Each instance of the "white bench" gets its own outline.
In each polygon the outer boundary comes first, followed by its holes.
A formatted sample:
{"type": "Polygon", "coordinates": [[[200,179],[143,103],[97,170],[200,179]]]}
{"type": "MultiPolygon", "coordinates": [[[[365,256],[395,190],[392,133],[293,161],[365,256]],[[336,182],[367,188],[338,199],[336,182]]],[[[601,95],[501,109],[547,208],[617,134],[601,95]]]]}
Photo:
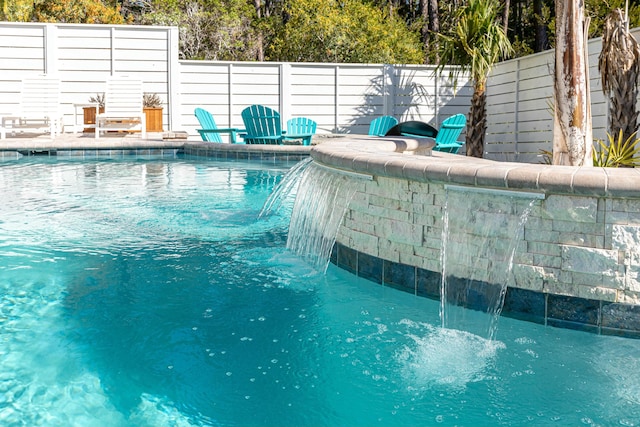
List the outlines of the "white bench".
{"type": "Polygon", "coordinates": [[[0,139],[5,139],[7,133],[13,134],[26,131],[48,132],[51,138],[63,132],[63,120],[60,102],[60,79],[47,76],[38,77],[23,79],[21,83],[19,110],[15,114],[2,117],[2,124],[0,128],[0,139]]]}
{"type": "Polygon", "coordinates": [[[134,131],[139,129],[142,139],[146,138],[146,121],[143,109],[143,95],[142,82],[138,80],[134,80],[123,76],[113,77],[107,80],[105,95],[105,108],[104,113],[100,113],[96,115],[95,133],[95,138],[99,138],[101,132],[110,131],[134,131]]]}

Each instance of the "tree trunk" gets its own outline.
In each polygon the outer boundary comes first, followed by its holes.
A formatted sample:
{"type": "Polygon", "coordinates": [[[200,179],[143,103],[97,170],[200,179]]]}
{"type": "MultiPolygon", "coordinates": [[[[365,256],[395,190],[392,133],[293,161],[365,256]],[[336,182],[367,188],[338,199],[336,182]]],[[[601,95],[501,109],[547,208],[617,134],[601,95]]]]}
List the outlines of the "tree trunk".
{"type": "Polygon", "coordinates": [[[486,131],[486,92],[483,85],[475,88],[471,101],[471,105],[468,120],[466,131],[466,155],[474,157],[482,158],[484,151],[484,139],[486,131]]]}
{"type": "Polygon", "coordinates": [[[606,17],[603,35],[602,48],[599,58],[599,66],[603,92],[609,101],[608,130],[609,134],[617,138],[620,131],[622,131],[624,141],[630,138],[637,130],[638,112],[636,107],[638,92],[637,83],[639,79],[640,65],[640,46],[634,37],[628,31],[626,15],[619,9],[615,9],[606,17]]]}
{"type": "Polygon", "coordinates": [[[543,18],[543,0],[534,0],[533,6],[535,27],[535,33],[534,52],[540,52],[549,48],[549,44],[547,30],[547,26],[543,18]]]}
{"type": "Polygon", "coordinates": [[[422,40],[424,48],[424,52],[426,53],[425,59],[425,63],[429,63],[429,59],[431,59],[435,62],[437,62],[437,39],[436,34],[440,32],[438,6],[438,0],[420,0],[420,9],[425,23],[422,29],[422,40]]]}
{"type": "Polygon", "coordinates": [[[586,33],[588,29],[585,23],[584,6],[581,0],[556,0],[555,92],[555,104],[553,150],[553,165],[589,166],[593,164],[591,156],[592,145],[590,105],[588,85],[588,63],[586,59],[586,33]]]}
{"type": "Polygon", "coordinates": [[[508,35],[509,12],[510,4],[510,0],[504,0],[502,21],[503,29],[506,35],[507,33],[508,35]]]}
{"type": "MultiPolygon", "coordinates": [[[[264,61],[264,36],[261,30],[257,36],[256,48],[257,50],[257,55],[256,59],[259,61],[264,61]]],[[[256,12],[257,19],[260,20],[262,17],[262,4],[261,0],[254,0],[254,5],[256,12]]]]}

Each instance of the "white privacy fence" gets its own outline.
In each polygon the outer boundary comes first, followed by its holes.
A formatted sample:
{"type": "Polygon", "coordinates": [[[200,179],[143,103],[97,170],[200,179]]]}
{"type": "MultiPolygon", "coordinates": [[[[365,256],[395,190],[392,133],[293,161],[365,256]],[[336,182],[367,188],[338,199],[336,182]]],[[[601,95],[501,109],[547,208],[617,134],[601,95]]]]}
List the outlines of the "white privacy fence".
{"type": "MultiPolygon", "coordinates": [[[[178,30],[174,27],[25,23],[0,22],[0,116],[12,114],[19,104],[18,82],[23,78],[43,74],[57,75],[62,83],[62,109],[66,125],[74,124],[75,104],[86,103],[91,96],[104,91],[105,82],[110,75],[123,73],[144,82],[144,92],[157,93],[164,102],[164,130],[183,130],[196,137],[198,124],[192,112],[198,106],[212,111],[219,127],[242,127],[240,112],[250,104],[262,104],[278,110],[284,120],[297,116],[306,116],[318,122],[319,133],[367,133],[370,120],[381,115],[393,115],[401,121],[420,120],[437,126],[448,116],[459,113],[468,114],[472,90],[468,82],[462,81],[456,86],[445,77],[436,77],[432,66],[408,65],[245,62],[195,61],[178,60],[178,30]]],[[[500,63],[494,69],[487,84],[488,124],[485,149],[487,158],[528,162],[540,162],[540,150],[550,150],[552,138],[553,51],[500,63]]],[[[597,63],[601,42],[598,38],[589,43],[594,138],[605,138],[607,107],[601,88],[597,63]]]]}
{"type": "Polygon", "coordinates": [[[178,34],[176,28],[156,27],[23,23],[0,22],[0,115],[11,115],[19,105],[20,97],[18,82],[24,78],[44,74],[57,76],[61,81],[61,101],[66,126],[74,123],[74,104],[87,103],[90,97],[105,90],[106,80],[112,74],[128,75],[144,82],[144,91],[158,93],[167,104],[165,110],[165,122],[169,126],[178,125],[173,120],[173,107],[167,94],[179,92],[178,77],[178,34]]]}
{"type": "Polygon", "coordinates": [[[19,104],[20,96],[17,83],[24,77],[45,74],[58,76],[62,83],[62,106],[66,125],[74,124],[75,104],[87,103],[90,97],[104,90],[106,79],[113,74],[127,75],[144,82],[144,92],[157,93],[165,102],[163,114],[165,130],[184,130],[195,137],[198,124],[193,113],[196,106],[211,110],[219,127],[242,127],[240,111],[251,104],[262,104],[278,110],[284,120],[297,116],[306,116],[318,122],[319,133],[367,133],[370,120],[381,115],[390,114],[401,120],[420,120],[437,125],[449,115],[467,111],[471,94],[469,87],[461,84],[455,89],[450,81],[436,77],[433,67],[353,64],[335,64],[193,61],[178,61],[178,30],[174,27],[25,23],[1,22],[0,27],[0,115],[11,115],[19,104]]]}
{"type": "MultiPolygon", "coordinates": [[[[485,158],[536,163],[541,161],[541,150],[552,151],[553,129],[553,87],[554,51],[545,52],[501,63],[494,67],[487,85],[487,107],[488,125],[485,149],[485,158]]],[[[601,49],[601,38],[590,40],[588,47],[589,57],[589,70],[594,139],[607,139],[607,130],[608,104],[603,93],[598,66],[598,59],[601,49]]],[[[635,28],[632,32],[636,38],[640,30],[635,28]]]]}
{"type": "Polygon", "coordinates": [[[193,114],[194,108],[203,107],[213,114],[219,127],[242,126],[240,112],[250,104],[260,104],[279,110],[284,121],[291,117],[302,116],[308,117],[318,122],[318,133],[348,133],[367,134],[370,120],[382,115],[392,115],[402,121],[417,120],[438,124],[450,115],[467,111],[471,93],[468,86],[459,87],[455,98],[453,85],[445,80],[436,78],[432,67],[410,66],[298,63],[180,61],[181,94],[179,104],[182,126],[187,129],[197,128],[197,122],[193,114]]]}

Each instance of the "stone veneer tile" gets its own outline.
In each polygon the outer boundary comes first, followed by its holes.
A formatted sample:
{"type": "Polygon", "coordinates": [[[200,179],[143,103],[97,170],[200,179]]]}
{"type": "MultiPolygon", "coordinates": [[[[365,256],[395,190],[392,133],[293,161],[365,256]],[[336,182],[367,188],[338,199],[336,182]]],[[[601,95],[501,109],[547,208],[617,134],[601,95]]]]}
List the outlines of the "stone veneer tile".
{"type": "Polygon", "coordinates": [[[383,284],[398,289],[414,294],[416,294],[416,268],[412,266],[388,261],[384,261],[383,284]]]}
{"type": "Polygon", "coordinates": [[[568,321],[574,323],[589,325],[598,325],[599,321],[600,301],[559,295],[549,294],[547,298],[547,316],[549,321],[553,320],[558,321],[568,321]]]}
{"type": "Polygon", "coordinates": [[[598,249],[585,247],[568,245],[562,245],[562,269],[574,272],[582,272],[592,274],[606,274],[611,275],[618,271],[618,250],[612,250],[598,249]]]}
{"type": "Polygon", "coordinates": [[[357,270],[358,268],[357,274],[358,276],[369,280],[379,284],[383,283],[383,261],[377,257],[360,252],[358,253],[357,270]]]}
{"type": "Polygon", "coordinates": [[[598,206],[597,199],[581,196],[569,196],[549,195],[543,203],[544,209],[546,216],[551,218],[555,221],[563,221],[596,223],[598,206]]]}

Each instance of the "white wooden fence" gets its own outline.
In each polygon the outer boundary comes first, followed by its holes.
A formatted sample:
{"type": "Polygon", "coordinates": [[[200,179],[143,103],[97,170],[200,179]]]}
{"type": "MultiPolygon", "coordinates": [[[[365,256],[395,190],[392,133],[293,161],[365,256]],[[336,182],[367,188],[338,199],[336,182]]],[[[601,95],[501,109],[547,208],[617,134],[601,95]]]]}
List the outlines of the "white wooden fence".
{"type": "MultiPolygon", "coordinates": [[[[457,87],[444,76],[438,77],[431,66],[409,65],[189,61],[178,60],[178,30],[174,27],[25,23],[0,22],[0,115],[12,115],[19,103],[18,82],[25,77],[41,74],[56,74],[62,81],[62,106],[66,124],[74,123],[74,104],[86,103],[91,96],[103,91],[107,78],[114,74],[126,74],[144,82],[144,92],[157,93],[164,101],[164,130],[184,130],[195,136],[198,125],[193,113],[194,108],[202,107],[212,111],[219,127],[242,126],[240,111],[250,104],[262,104],[277,109],[284,120],[297,116],[306,116],[316,120],[321,133],[367,133],[369,123],[375,117],[387,114],[402,120],[421,120],[437,126],[449,115],[468,112],[472,90],[467,81],[459,81],[457,87]]],[[[540,162],[540,150],[550,150],[552,138],[553,52],[549,51],[495,65],[487,86],[488,125],[485,150],[487,158],[528,162],[540,162]]],[[[602,93],[597,65],[601,42],[597,38],[589,43],[592,107],[595,138],[606,138],[606,102],[602,93]]]]}
{"type": "Polygon", "coordinates": [[[432,67],[355,64],[189,61],[178,61],[178,30],[174,27],[25,23],[1,22],[0,27],[0,116],[12,114],[19,103],[18,83],[23,77],[41,74],[56,74],[62,81],[62,106],[66,124],[74,124],[75,104],[87,103],[90,97],[103,91],[106,80],[111,74],[126,74],[144,82],[144,92],[155,92],[165,101],[164,122],[166,130],[185,130],[195,137],[198,124],[192,112],[198,106],[212,111],[219,127],[242,126],[240,111],[250,104],[264,104],[280,111],[283,121],[296,116],[306,116],[318,122],[320,133],[367,133],[370,121],[377,116],[388,114],[403,120],[421,120],[437,125],[449,115],[467,111],[471,92],[463,82],[455,91],[452,83],[436,77],[432,67]]]}
{"type": "MultiPolygon", "coordinates": [[[[484,157],[493,159],[535,163],[541,162],[541,150],[552,150],[553,130],[553,86],[554,50],[500,63],[494,67],[487,84],[487,107],[488,125],[484,157]]],[[[589,70],[594,139],[607,139],[608,102],[603,94],[598,66],[598,59],[601,49],[601,38],[591,39],[588,46],[589,58],[589,70]]],[[[637,39],[640,30],[635,28],[632,32],[637,39]]]]}

